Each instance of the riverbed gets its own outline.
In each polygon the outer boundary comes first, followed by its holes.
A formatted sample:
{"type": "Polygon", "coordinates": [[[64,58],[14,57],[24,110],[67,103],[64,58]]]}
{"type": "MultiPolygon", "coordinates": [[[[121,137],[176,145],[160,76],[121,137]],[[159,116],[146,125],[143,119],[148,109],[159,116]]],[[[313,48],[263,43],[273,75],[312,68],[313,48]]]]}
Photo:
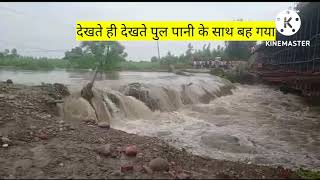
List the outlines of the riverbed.
{"type": "MultiPolygon", "coordinates": [[[[291,168],[297,168],[301,167],[319,170],[320,164],[320,136],[319,132],[320,126],[320,113],[314,110],[304,103],[302,98],[291,94],[284,94],[278,90],[264,85],[242,85],[236,84],[231,94],[213,97],[207,104],[195,100],[186,105],[172,101],[176,100],[162,97],[164,93],[156,91],[160,88],[175,90],[177,96],[181,96],[180,91],[181,86],[192,83],[189,96],[197,97],[204,89],[213,93],[220,93],[219,88],[229,83],[220,78],[204,73],[197,73],[190,77],[176,75],[172,73],[146,72],[122,72],[104,75],[99,75],[95,86],[100,89],[111,89],[117,91],[127,84],[137,82],[146,84],[161,101],[163,106],[172,106],[172,108],[153,111],[138,111],[146,108],[138,108],[138,103],[127,104],[128,108],[135,109],[138,116],[115,116],[111,123],[113,128],[140,135],[154,136],[162,139],[179,148],[183,148],[192,153],[217,159],[222,159],[267,165],[280,165],[291,168]]],[[[64,83],[74,92],[91,80],[93,72],[83,71],[67,71],[63,70],[51,71],[0,70],[0,81],[12,79],[14,83],[33,85],[44,83],[64,83]]]]}

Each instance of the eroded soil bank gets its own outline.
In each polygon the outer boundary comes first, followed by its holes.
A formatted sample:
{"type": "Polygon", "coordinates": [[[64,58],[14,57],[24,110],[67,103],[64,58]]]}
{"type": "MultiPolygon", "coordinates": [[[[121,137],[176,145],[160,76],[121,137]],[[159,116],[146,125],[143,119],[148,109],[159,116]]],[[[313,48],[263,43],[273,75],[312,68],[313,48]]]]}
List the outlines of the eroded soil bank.
{"type": "Polygon", "coordinates": [[[53,102],[66,94],[54,90],[51,86],[29,86],[12,84],[0,83],[0,133],[1,137],[0,160],[0,178],[117,178],[121,179],[126,178],[299,178],[294,172],[280,167],[276,168],[235,162],[211,159],[193,155],[183,150],[177,149],[156,138],[135,135],[112,129],[101,128],[95,125],[82,122],[81,123],[65,122],[58,115],[58,110],[53,102]],[[167,160],[169,164],[169,171],[155,171],[151,172],[142,167],[158,156],[167,160]],[[126,156],[124,150],[129,145],[136,145],[138,154],[134,157],[130,157],[126,156]],[[96,151],[98,146],[109,144],[111,148],[109,155],[102,155],[96,151]]]}

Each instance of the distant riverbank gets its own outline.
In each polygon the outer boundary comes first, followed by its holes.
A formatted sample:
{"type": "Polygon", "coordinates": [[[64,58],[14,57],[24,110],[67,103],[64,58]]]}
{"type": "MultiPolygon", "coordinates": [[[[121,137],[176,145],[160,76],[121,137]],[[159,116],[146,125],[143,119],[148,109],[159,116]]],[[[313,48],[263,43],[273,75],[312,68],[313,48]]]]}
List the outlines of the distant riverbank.
{"type": "MultiPolygon", "coordinates": [[[[75,64],[73,64],[69,61],[64,59],[32,58],[26,57],[20,57],[16,58],[14,57],[10,58],[6,58],[0,57],[0,68],[4,68],[28,70],[43,70],[66,69],[87,69],[87,70],[91,69],[95,69],[95,65],[89,63],[80,67],[75,64]]],[[[130,61],[126,61],[124,62],[120,62],[118,66],[112,68],[107,71],[140,71],[144,72],[149,71],[166,72],[169,68],[169,64],[163,64],[159,62],[154,62],[142,61],[138,62],[130,61]]],[[[177,69],[183,69],[192,68],[191,64],[182,63],[174,64],[177,69]]],[[[90,61],[90,59],[87,60],[90,61]]]]}

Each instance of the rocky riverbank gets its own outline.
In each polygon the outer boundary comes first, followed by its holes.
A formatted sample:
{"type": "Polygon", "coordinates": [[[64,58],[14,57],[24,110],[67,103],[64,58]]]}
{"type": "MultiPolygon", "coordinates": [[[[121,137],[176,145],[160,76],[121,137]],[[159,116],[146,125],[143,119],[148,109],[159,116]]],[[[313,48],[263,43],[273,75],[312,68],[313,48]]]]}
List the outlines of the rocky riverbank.
{"type": "Polygon", "coordinates": [[[0,159],[0,178],[117,178],[121,179],[136,178],[176,178],[180,179],[193,178],[298,178],[295,172],[280,167],[276,168],[249,164],[211,159],[193,155],[182,149],[177,149],[156,138],[136,135],[113,129],[101,128],[94,124],[85,122],[77,123],[62,120],[59,116],[57,105],[69,92],[59,84],[54,85],[30,86],[18,85],[10,83],[0,83],[0,134],[1,138],[0,159]]]}

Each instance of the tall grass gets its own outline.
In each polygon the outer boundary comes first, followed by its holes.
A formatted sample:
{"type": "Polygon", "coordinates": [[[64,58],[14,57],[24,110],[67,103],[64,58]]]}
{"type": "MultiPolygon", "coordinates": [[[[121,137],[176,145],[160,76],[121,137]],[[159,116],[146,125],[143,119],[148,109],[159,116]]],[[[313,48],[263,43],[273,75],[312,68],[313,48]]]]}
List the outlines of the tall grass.
{"type": "Polygon", "coordinates": [[[151,71],[156,70],[168,70],[168,66],[166,65],[161,64],[158,62],[149,62],[143,61],[139,62],[127,61],[121,63],[121,70],[125,70],[142,71],[147,70],[151,71]]]}
{"type": "Polygon", "coordinates": [[[55,68],[65,68],[69,66],[69,62],[64,60],[58,59],[39,58],[25,57],[0,57],[0,66],[8,66],[17,68],[21,69],[34,70],[41,70],[39,69],[51,70],[55,68]]]}
{"type": "MultiPolygon", "coordinates": [[[[0,66],[12,67],[20,69],[33,70],[52,70],[56,68],[63,69],[95,69],[96,64],[93,58],[84,57],[70,60],[64,59],[35,58],[31,57],[23,57],[21,56],[17,57],[13,57],[7,56],[5,57],[0,57],[0,66]]],[[[137,62],[129,61],[125,61],[114,67],[110,70],[120,70],[143,71],[169,71],[169,64],[162,64],[159,62],[153,62],[143,61],[137,62]]],[[[176,69],[187,69],[192,67],[190,64],[179,63],[174,65],[176,69]]],[[[110,69],[105,69],[108,70],[110,69]]]]}
{"type": "MultiPolygon", "coordinates": [[[[141,61],[139,62],[127,61],[121,63],[121,70],[125,70],[140,71],[168,71],[169,69],[169,65],[165,64],[161,64],[160,62],[155,62],[141,61]]],[[[191,68],[192,66],[188,64],[179,63],[174,65],[176,69],[184,69],[191,68]]]]}

